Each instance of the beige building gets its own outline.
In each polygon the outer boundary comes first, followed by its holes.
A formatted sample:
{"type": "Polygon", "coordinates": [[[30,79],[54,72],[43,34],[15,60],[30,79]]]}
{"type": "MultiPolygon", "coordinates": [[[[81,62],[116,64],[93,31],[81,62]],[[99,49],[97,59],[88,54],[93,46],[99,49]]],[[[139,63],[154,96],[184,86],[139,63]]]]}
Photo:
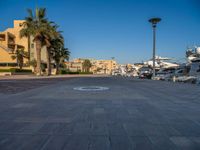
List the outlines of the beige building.
{"type": "MultiPolygon", "coordinates": [[[[114,69],[116,69],[117,65],[117,62],[114,60],[101,60],[89,59],[92,65],[92,68],[91,66],[90,71],[94,73],[95,74],[111,74],[114,69]]],[[[85,59],[80,58],[76,59],[72,60],[74,61],[66,62],[67,69],[69,69],[71,71],[83,71],[83,64],[84,60],[87,60],[85,59]]]]}
{"type": "Polygon", "coordinates": [[[75,62],[73,61],[71,62],[65,62],[66,68],[73,72],[79,71],[83,71],[83,63],[79,62],[75,62]]]}
{"type": "Polygon", "coordinates": [[[66,68],[73,72],[80,71],[82,72],[83,70],[83,63],[85,60],[86,59],[79,58],[78,59],[74,59],[74,60],[69,62],[65,62],[66,68]]]}
{"type": "Polygon", "coordinates": [[[94,60],[93,62],[92,60],[92,64],[91,71],[95,74],[112,74],[112,71],[115,70],[117,66],[117,62],[114,60],[94,60]]]}
{"type": "MultiPolygon", "coordinates": [[[[13,60],[11,57],[15,52],[18,49],[23,49],[28,52],[29,51],[30,56],[30,60],[36,59],[35,43],[33,41],[33,37],[30,37],[30,42],[28,42],[28,38],[25,37],[21,38],[20,35],[20,31],[23,27],[22,25],[24,21],[25,20],[14,20],[14,24],[13,28],[9,28],[4,31],[0,32],[0,67],[12,67],[17,66],[17,60],[13,60]]],[[[41,58],[44,63],[46,60],[46,47],[43,47],[42,49],[41,58]]],[[[25,63],[29,60],[25,59],[24,62],[25,63]]]]}

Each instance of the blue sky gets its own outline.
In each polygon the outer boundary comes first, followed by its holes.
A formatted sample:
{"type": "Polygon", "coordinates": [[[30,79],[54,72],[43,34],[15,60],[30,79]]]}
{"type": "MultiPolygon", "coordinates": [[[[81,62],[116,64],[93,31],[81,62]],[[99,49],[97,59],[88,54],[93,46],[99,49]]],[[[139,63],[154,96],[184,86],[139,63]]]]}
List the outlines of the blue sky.
{"type": "Polygon", "coordinates": [[[154,17],[161,17],[162,21],[158,24],[157,31],[157,55],[176,58],[178,60],[182,60],[185,56],[185,51],[187,46],[200,45],[200,2],[197,0],[4,0],[0,0],[0,8],[1,12],[0,17],[0,29],[1,31],[9,27],[12,27],[13,19],[23,19],[27,14],[26,9],[29,8],[33,9],[37,6],[47,8],[47,15],[50,20],[55,22],[60,25],[60,30],[62,30],[65,38],[65,44],[71,51],[71,59],[80,57],[84,58],[109,59],[113,56],[119,63],[131,63],[149,59],[152,55],[152,31],[151,26],[148,21],[149,18],[154,17]]]}

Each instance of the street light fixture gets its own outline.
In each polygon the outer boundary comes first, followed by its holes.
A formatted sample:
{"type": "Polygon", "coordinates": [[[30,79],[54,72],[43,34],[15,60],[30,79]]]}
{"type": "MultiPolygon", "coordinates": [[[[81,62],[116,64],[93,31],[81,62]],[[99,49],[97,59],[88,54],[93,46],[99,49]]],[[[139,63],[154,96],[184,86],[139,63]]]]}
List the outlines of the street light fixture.
{"type": "Polygon", "coordinates": [[[156,27],[157,23],[161,21],[161,18],[152,18],[148,20],[150,21],[148,22],[152,23],[153,31],[153,80],[155,77],[155,58],[156,44],[156,27]]]}

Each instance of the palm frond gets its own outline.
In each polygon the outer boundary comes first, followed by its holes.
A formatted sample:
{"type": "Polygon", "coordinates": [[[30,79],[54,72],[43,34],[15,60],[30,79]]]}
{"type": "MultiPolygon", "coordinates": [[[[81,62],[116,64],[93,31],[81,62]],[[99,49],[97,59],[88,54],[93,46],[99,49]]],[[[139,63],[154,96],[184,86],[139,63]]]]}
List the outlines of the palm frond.
{"type": "Polygon", "coordinates": [[[26,18],[34,18],[33,13],[31,9],[27,9],[27,10],[29,17],[26,18]]]}

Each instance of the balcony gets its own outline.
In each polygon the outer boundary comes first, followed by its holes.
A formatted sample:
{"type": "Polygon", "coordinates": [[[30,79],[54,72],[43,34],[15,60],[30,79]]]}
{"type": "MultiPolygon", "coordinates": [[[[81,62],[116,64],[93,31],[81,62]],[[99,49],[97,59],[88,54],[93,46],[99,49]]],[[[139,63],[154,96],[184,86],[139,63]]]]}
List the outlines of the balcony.
{"type": "Polygon", "coordinates": [[[0,34],[0,41],[5,41],[5,34],[0,34]]]}

